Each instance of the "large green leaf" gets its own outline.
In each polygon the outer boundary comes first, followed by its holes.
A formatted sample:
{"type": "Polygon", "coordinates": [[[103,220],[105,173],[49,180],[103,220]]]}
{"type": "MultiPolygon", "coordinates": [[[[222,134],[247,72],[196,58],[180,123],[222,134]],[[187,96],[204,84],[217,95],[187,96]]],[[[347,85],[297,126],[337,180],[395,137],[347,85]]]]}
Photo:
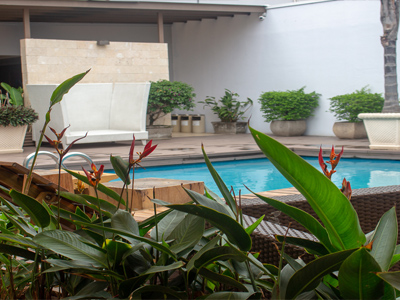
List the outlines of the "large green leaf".
{"type": "Polygon", "coordinates": [[[53,230],[51,231],[46,231],[39,234],[34,237],[34,242],[61,255],[62,255],[74,260],[85,261],[91,266],[98,267],[107,267],[106,258],[106,254],[94,248],[89,246],[82,241],[80,236],[72,232],[63,231],[59,230],[53,230]]]}
{"type": "Polygon", "coordinates": [[[312,254],[318,255],[320,256],[329,254],[329,252],[321,243],[305,239],[298,238],[294,237],[287,237],[279,235],[275,236],[275,238],[280,242],[286,241],[286,243],[298,246],[305,248],[306,251],[312,254]]]}
{"type": "Polygon", "coordinates": [[[309,230],[314,236],[318,238],[321,243],[331,252],[337,251],[330,241],[328,234],[325,228],[312,216],[306,212],[302,210],[295,207],[289,205],[283,202],[273,199],[257,194],[256,195],[262,200],[277,209],[281,211],[295,220],[309,230]]]}
{"type": "Polygon", "coordinates": [[[6,234],[0,233],[0,240],[2,241],[6,241],[8,242],[17,244],[21,246],[28,247],[34,249],[38,248],[38,245],[32,241],[33,240],[21,236],[10,234],[6,234]]]}
{"type": "Polygon", "coordinates": [[[233,213],[236,215],[237,213],[237,207],[235,199],[233,198],[225,184],[221,178],[212,165],[204,149],[203,144],[202,146],[202,150],[205,161],[210,173],[212,176],[217,186],[225,200],[228,205],[233,213]]]}
{"type": "Polygon", "coordinates": [[[214,226],[220,229],[227,236],[230,241],[236,245],[243,251],[249,251],[251,248],[251,240],[250,236],[240,224],[233,219],[227,215],[201,205],[181,204],[173,204],[171,205],[167,205],[167,207],[199,216],[204,218],[208,221],[214,226]]]}
{"type": "Polygon", "coordinates": [[[35,199],[31,197],[21,193],[15,190],[11,190],[10,195],[15,203],[25,210],[35,224],[42,228],[47,227],[50,223],[51,219],[49,214],[45,207],[35,199]]]}
{"type": "Polygon", "coordinates": [[[156,222],[159,222],[170,213],[174,210],[169,209],[168,210],[158,213],[150,217],[143,221],[138,223],[139,225],[139,231],[141,236],[143,236],[155,226],[156,222]]]}
{"type": "Polygon", "coordinates": [[[78,74],[66,80],[59,85],[54,91],[50,99],[50,107],[61,101],[64,95],[69,92],[69,90],[85,76],[90,70],[87,71],[83,73],[79,74],[78,74]]]}
{"type": "Polygon", "coordinates": [[[5,253],[11,255],[23,257],[30,260],[35,260],[36,257],[35,252],[30,251],[16,246],[0,243],[0,253],[5,253]]]}
{"type": "Polygon", "coordinates": [[[314,260],[293,274],[288,282],[287,286],[291,288],[286,289],[286,294],[284,299],[295,299],[299,295],[304,292],[310,291],[315,288],[319,285],[321,279],[326,275],[330,273],[339,269],[344,260],[358,249],[351,249],[330,254],[314,260]]]}
{"type": "Polygon", "coordinates": [[[172,264],[160,266],[153,266],[151,267],[145,272],[142,274],[151,274],[168,271],[174,270],[183,267],[184,263],[182,261],[178,261],[173,263],[172,264]]]}
{"type": "Polygon", "coordinates": [[[186,268],[188,272],[193,268],[196,260],[204,253],[210,249],[214,248],[221,240],[221,238],[222,237],[218,236],[212,239],[197,252],[193,256],[188,263],[187,262],[186,268]]]}
{"type": "Polygon", "coordinates": [[[132,234],[139,235],[139,228],[138,224],[134,218],[133,218],[132,214],[124,210],[119,209],[112,217],[111,220],[111,224],[112,228],[119,230],[122,230],[127,232],[131,232],[132,234]]]}
{"type": "MultiPolygon", "coordinates": [[[[99,183],[97,187],[98,190],[111,198],[117,201],[117,202],[120,201],[122,205],[125,205],[125,201],[121,198],[119,194],[113,190],[107,187],[100,183],[99,183]]],[[[86,176],[80,174],[72,171],[70,170],[65,169],[65,171],[69,173],[76,178],[89,185],[91,185],[89,181],[86,176]]]]}
{"type": "Polygon", "coordinates": [[[183,220],[183,221],[178,224],[171,233],[166,239],[174,241],[171,244],[171,251],[178,253],[194,246],[199,242],[203,235],[205,224],[204,219],[200,217],[194,216],[196,215],[187,214],[183,220]]]}
{"type": "Polygon", "coordinates": [[[278,142],[262,133],[250,127],[250,130],[256,142],[265,155],[284,177],[304,196],[323,223],[333,245],[338,249],[346,249],[357,248],[365,243],[365,236],[360,226],[357,214],[350,202],[336,186],[320,172],[306,162],[300,157],[278,142]]]}
{"type": "Polygon", "coordinates": [[[110,155],[110,161],[116,174],[126,185],[130,185],[131,182],[129,174],[129,163],[122,159],[122,158],[123,157],[110,155]]]}
{"type": "Polygon", "coordinates": [[[206,251],[194,262],[194,266],[198,269],[205,267],[209,264],[219,260],[224,261],[231,259],[241,262],[245,261],[249,258],[247,256],[232,247],[225,246],[221,246],[219,247],[215,247],[210,249],[206,251]]]}
{"type": "Polygon", "coordinates": [[[400,271],[395,271],[397,272],[378,272],[377,275],[378,276],[391,285],[391,286],[400,291],[400,271]]]}
{"type": "Polygon", "coordinates": [[[10,104],[17,106],[21,106],[24,105],[23,97],[21,91],[11,86],[4,82],[2,82],[1,85],[9,94],[9,100],[10,104]]]}
{"type": "Polygon", "coordinates": [[[210,280],[212,280],[221,284],[228,285],[236,288],[240,290],[241,291],[248,292],[248,290],[243,284],[231,277],[221,274],[219,274],[210,270],[206,268],[201,268],[198,273],[202,276],[210,280]]]}
{"type": "Polygon", "coordinates": [[[382,279],[378,277],[375,273],[381,271],[381,268],[366,248],[361,248],[353,253],[344,261],[339,270],[339,276],[338,276],[340,292],[345,299],[379,299],[384,293],[384,284],[382,279]]]}
{"type": "Polygon", "coordinates": [[[16,219],[10,215],[3,211],[3,213],[8,219],[20,232],[22,234],[32,237],[36,235],[37,233],[35,229],[29,224],[25,224],[27,223],[20,217],[17,218],[19,219],[16,219]]]}
{"type": "Polygon", "coordinates": [[[380,220],[371,238],[373,244],[371,254],[379,265],[381,266],[382,271],[388,271],[390,267],[391,261],[396,247],[398,232],[398,226],[396,212],[395,207],[394,207],[384,214],[380,220]]]}
{"type": "Polygon", "coordinates": [[[391,267],[396,264],[396,263],[400,261],[400,245],[397,245],[395,248],[395,249],[391,262],[390,267],[391,267]]]}
{"type": "Polygon", "coordinates": [[[150,235],[154,240],[161,241],[162,239],[167,240],[169,239],[169,236],[174,229],[178,226],[178,224],[182,222],[187,214],[176,210],[177,211],[173,211],[166,216],[161,220],[158,222],[157,227],[157,231],[155,227],[151,232],[150,235]]]}
{"type": "Polygon", "coordinates": [[[113,228],[103,227],[103,226],[90,223],[82,222],[78,221],[74,221],[74,223],[79,225],[83,227],[93,228],[113,233],[119,235],[124,238],[132,238],[139,241],[144,242],[157,249],[169,255],[174,259],[175,259],[175,254],[169,249],[163,245],[153,240],[133,234],[130,232],[122,230],[118,230],[113,228]]]}
{"type": "Polygon", "coordinates": [[[148,285],[140,288],[136,290],[130,295],[129,299],[132,300],[153,299],[181,299],[183,299],[181,300],[188,299],[187,294],[178,292],[168,287],[159,285],[148,285]],[[149,294],[147,293],[152,294],[151,296],[142,298],[142,294],[149,294]]]}

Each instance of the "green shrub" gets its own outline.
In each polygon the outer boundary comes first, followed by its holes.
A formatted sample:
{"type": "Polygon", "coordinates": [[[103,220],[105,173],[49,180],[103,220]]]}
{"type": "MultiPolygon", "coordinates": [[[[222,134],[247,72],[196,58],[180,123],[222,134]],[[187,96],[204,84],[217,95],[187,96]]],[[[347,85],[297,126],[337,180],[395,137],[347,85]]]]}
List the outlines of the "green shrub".
{"type": "Polygon", "coordinates": [[[4,106],[0,108],[0,125],[5,126],[11,125],[15,127],[20,126],[29,125],[35,122],[38,118],[37,114],[32,108],[21,106],[4,106]]]}
{"type": "Polygon", "coordinates": [[[357,90],[350,94],[339,95],[334,97],[330,98],[330,107],[329,111],[333,113],[338,120],[344,120],[350,122],[361,122],[362,120],[358,118],[358,114],[363,113],[372,113],[381,112],[384,104],[384,99],[381,94],[375,93],[371,93],[370,89],[367,89],[367,87],[363,87],[361,90],[357,90]]]}
{"type": "Polygon", "coordinates": [[[261,110],[266,121],[270,122],[274,120],[299,120],[306,119],[311,116],[313,116],[313,112],[316,107],[318,107],[318,100],[320,95],[315,92],[309,93],[304,92],[304,86],[298,90],[278,91],[264,92],[258,99],[261,105],[261,110]]]}
{"type": "Polygon", "coordinates": [[[172,112],[175,108],[176,109],[192,110],[195,106],[194,98],[196,95],[194,92],[194,88],[188,84],[181,82],[177,81],[171,82],[167,80],[160,80],[162,81],[152,82],[149,96],[147,113],[149,116],[150,121],[150,125],[153,125],[156,120],[165,115],[172,112]]]}
{"type": "Polygon", "coordinates": [[[203,103],[207,106],[209,106],[214,113],[217,114],[221,122],[236,122],[240,118],[244,119],[243,114],[253,105],[253,101],[249,98],[247,98],[247,101],[241,102],[236,98],[240,96],[239,95],[225,88],[225,94],[219,99],[221,100],[216,100],[215,97],[208,97],[203,101],[199,101],[199,103],[203,103]]]}

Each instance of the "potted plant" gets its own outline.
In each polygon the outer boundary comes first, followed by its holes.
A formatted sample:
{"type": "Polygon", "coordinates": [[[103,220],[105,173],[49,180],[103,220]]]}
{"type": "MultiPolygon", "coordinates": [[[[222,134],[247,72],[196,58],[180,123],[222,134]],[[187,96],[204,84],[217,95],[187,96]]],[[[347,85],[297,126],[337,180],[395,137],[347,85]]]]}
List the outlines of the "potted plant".
{"type": "Polygon", "coordinates": [[[367,87],[363,87],[362,89],[349,94],[340,95],[330,98],[330,110],[338,120],[342,120],[345,122],[334,122],[333,131],[338,138],[345,139],[350,139],[367,138],[367,134],[363,122],[358,116],[361,113],[374,113],[379,112],[383,109],[384,99],[381,94],[373,93],[367,87]]]}
{"type": "Polygon", "coordinates": [[[172,134],[172,126],[164,125],[157,125],[156,121],[170,113],[175,109],[192,110],[195,105],[194,98],[196,95],[193,87],[186,83],[176,81],[172,82],[167,80],[161,80],[156,82],[152,82],[151,84],[149,96],[147,112],[149,124],[146,129],[149,131],[149,138],[157,139],[170,138],[172,134]]]}
{"type": "Polygon", "coordinates": [[[237,99],[239,95],[225,88],[225,94],[219,99],[221,100],[216,100],[215,97],[208,97],[203,101],[198,102],[205,104],[204,107],[209,106],[214,113],[218,115],[220,122],[212,122],[213,127],[215,133],[220,134],[228,134],[245,133],[247,124],[246,122],[238,122],[239,119],[244,119],[243,114],[253,105],[253,101],[249,98],[247,98],[247,101],[242,102],[237,99]]]}
{"type": "Polygon", "coordinates": [[[278,91],[264,92],[258,99],[261,105],[261,110],[266,121],[271,122],[270,127],[273,134],[279,136],[302,136],[306,130],[306,120],[308,117],[313,116],[314,109],[318,106],[318,102],[320,95],[315,92],[307,93],[304,92],[305,87],[303,87],[298,90],[278,91]]]}
{"type": "Polygon", "coordinates": [[[16,153],[23,152],[22,148],[28,125],[33,124],[38,118],[37,113],[31,108],[23,106],[23,96],[22,89],[13,88],[3,82],[1,85],[6,91],[6,95],[0,93],[0,153],[16,153]]]}

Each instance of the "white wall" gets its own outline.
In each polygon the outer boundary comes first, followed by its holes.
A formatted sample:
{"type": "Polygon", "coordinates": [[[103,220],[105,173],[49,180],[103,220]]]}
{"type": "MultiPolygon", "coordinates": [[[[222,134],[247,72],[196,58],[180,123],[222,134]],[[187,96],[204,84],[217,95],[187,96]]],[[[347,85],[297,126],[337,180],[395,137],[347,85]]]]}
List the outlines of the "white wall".
{"type": "MultiPolygon", "coordinates": [[[[269,133],[269,125],[264,122],[257,99],[262,92],[277,90],[298,89],[306,85],[306,92],[316,91],[321,94],[320,105],[315,112],[316,116],[309,119],[306,135],[320,135],[329,136],[333,135],[332,128],[335,119],[329,112],[329,98],[340,94],[349,93],[368,85],[373,92],[383,93],[383,50],[379,40],[382,30],[379,18],[380,1],[334,1],[314,4],[268,9],[266,20],[260,21],[257,15],[233,17],[174,24],[172,28],[173,42],[173,79],[187,82],[193,85],[197,94],[196,100],[203,100],[207,95],[221,97],[225,87],[236,92],[244,98],[249,97],[256,101],[252,111],[251,125],[256,129],[269,133]]],[[[212,129],[210,122],[219,120],[210,110],[204,110],[202,105],[198,104],[194,113],[206,113],[206,130],[211,133],[212,129]]]]}

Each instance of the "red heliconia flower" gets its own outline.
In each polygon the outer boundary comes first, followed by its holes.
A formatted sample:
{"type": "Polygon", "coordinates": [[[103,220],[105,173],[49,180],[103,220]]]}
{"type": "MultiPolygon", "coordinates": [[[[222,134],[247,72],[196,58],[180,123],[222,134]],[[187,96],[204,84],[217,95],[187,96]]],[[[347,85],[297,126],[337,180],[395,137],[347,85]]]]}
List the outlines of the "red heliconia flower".
{"type": "Polygon", "coordinates": [[[49,127],[52,132],[56,135],[57,139],[55,140],[51,140],[48,136],[44,135],[44,136],[50,144],[50,145],[54,147],[62,159],[69,151],[74,143],[86,137],[88,133],[86,131],[86,134],[82,137],[75,140],[64,150],[59,148],[60,143],[61,145],[61,140],[66,131],[70,126],[69,124],[69,126],[63,129],[62,132],[58,134],[53,128],[49,127]]]}
{"type": "Polygon", "coordinates": [[[97,186],[101,179],[101,177],[104,171],[104,165],[101,165],[98,171],[94,163],[92,163],[91,165],[91,169],[93,170],[89,171],[89,172],[82,167],[83,170],[91,185],[95,187],[97,186]]]}
{"type": "Polygon", "coordinates": [[[348,182],[344,177],[342,184],[342,188],[340,189],[343,194],[350,200],[351,200],[352,191],[351,187],[350,182],[348,182]]]}
{"type": "Polygon", "coordinates": [[[318,158],[320,166],[324,174],[327,178],[331,179],[332,174],[336,172],[332,169],[331,171],[328,171],[328,168],[323,159],[322,154],[322,147],[320,147],[319,155],[318,158]]]}
{"type": "Polygon", "coordinates": [[[344,147],[342,145],[342,149],[340,153],[339,154],[335,154],[334,146],[332,146],[332,150],[330,156],[330,161],[327,163],[330,163],[332,167],[332,170],[334,170],[338,164],[342,155],[344,151],[344,147]]]}
{"type": "Polygon", "coordinates": [[[143,152],[137,152],[138,156],[139,155],[138,159],[134,160],[133,155],[135,144],[135,137],[133,134],[133,140],[130,148],[129,155],[129,165],[132,166],[136,164],[139,164],[141,161],[143,159],[149,155],[154,151],[157,146],[157,145],[152,146],[152,140],[149,141],[145,146],[143,152]]]}

